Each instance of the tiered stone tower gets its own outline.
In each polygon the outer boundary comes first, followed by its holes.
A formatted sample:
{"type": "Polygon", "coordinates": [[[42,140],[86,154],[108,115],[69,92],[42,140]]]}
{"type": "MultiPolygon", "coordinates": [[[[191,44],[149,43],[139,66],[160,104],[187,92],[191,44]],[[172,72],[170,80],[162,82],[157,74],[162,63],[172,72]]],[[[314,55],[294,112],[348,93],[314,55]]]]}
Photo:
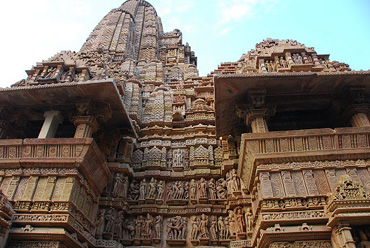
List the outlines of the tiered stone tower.
{"type": "Polygon", "coordinates": [[[90,248],[129,247],[320,247],[367,247],[370,239],[370,131],[369,112],[370,72],[352,72],[346,64],[329,61],[329,55],[318,55],[313,49],[291,40],[265,40],[234,63],[225,63],[206,77],[198,77],[197,59],[188,44],[184,45],[180,30],[164,33],[161,21],[152,5],[142,0],[128,0],[120,7],[109,12],[93,31],[79,52],[63,51],[28,70],[28,78],[0,91],[0,186],[2,190],[0,212],[0,242],[6,247],[90,248]]]}

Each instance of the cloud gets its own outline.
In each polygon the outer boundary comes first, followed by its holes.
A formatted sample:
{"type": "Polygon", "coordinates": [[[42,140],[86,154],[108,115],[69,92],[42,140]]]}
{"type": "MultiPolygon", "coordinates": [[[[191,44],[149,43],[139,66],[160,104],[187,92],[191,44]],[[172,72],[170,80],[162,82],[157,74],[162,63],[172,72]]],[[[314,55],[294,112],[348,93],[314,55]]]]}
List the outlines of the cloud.
{"type": "MultiPolygon", "coordinates": [[[[219,9],[218,17],[219,21],[216,24],[216,26],[219,30],[220,27],[228,25],[248,19],[252,19],[256,18],[256,13],[260,14],[265,13],[272,9],[272,7],[278,0],[218,0],[217,5],[217,9],[219,9]]],[[[225,28],[220,31],[220,34],[222,30],[224,32],[231,31],[225,28]]]]}
{"type": "Polygon", "coordinates": [[[223,36],[229,33],[232,28],[230,27],[226,27],[222,29],[218,32],[219,37],[220,36],[223,36]]]}
{"type": "Polygon", "coordinates": [[[159,0],[158,4],[155,6],[154,6],[158,12],[159,10],[159,15],[163,17],[164,16],[177,13],[181,13],[186,11],[192,8],[195,4],[194,0],[159,0]]]}

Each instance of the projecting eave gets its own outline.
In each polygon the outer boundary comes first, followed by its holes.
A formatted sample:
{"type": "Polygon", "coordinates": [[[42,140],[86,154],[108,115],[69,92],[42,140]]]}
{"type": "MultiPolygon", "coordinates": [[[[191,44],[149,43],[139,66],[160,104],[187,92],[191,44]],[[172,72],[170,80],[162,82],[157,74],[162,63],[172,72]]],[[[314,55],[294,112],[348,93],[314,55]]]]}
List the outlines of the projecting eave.
{"type": "Polygon", "coordinates": [[[92,100],[92,101],[105,103],[109,105],[112,111],[112,117],[105,124],[119,128],[125,128],[137,138],[137,134],[130,120],[126,109],[123,103],[122,98],[116,85],[112,79],[110,80],[86,81],[87,82],[70,83],[50,84],[31,86],[7,88],[0,88],[0,104],[10,106],[13,108],[30,108],[41,113],[44,113],[41,111],[56,110],[63,110],[64,107],[69,108],[75,108],[75,104],[92,100]]]}
{"type": "MultiPolygon", "coordinates": [[[[327,97],[342,94],[347,90],[349,86],[357,86],[363,88],[364,92],[370,94],[370,71],[351,71],[349,72],[319,73],[311,72],[275,73],[241,74],[223,74],[214,76],[215,90],[216,129],[218,137],[226,136],[232,134],[232,130],[236,116],[236,104],[248,104],[248,92],[253,89],[266,89],[266,99],[271,99],[278,100],[278,104],[284,102],[284,97],[297,96],[303,96],[308,99],[311,96],[318,96],[327,97]]],[[[303,102],[295,107],[303,108],[305,104],[310,109],[309,102],[303,102]]]]}

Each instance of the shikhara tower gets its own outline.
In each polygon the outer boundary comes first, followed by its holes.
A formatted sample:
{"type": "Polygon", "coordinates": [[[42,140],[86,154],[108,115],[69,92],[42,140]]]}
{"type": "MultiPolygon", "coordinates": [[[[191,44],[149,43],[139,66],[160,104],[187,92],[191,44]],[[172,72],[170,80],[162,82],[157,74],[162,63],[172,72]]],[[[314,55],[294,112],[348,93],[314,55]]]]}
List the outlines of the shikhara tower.
{"type": "Polygon", "coordinates": [[[100,247],[272,247],[334,247],[368,247],[370,242],[370,129],[369,114],[370,72],[350,70],[347,64],[329,60],[329,55],[318,55],[314,49],[292,40],[266,39],[234,63],[224,63],[206,77],[198,77],[197,59],[188,44],[183,44],[181,31],[164,32],[161,21],[152,5],[144,0],[128,0],[120,7],[109,12],[95,28],[79,52],[63,51],[27,70],[28,78],[0,91],[0,186],[1,190],[0,221],[0,243],[5,247],[95,248],[100,247]]]}

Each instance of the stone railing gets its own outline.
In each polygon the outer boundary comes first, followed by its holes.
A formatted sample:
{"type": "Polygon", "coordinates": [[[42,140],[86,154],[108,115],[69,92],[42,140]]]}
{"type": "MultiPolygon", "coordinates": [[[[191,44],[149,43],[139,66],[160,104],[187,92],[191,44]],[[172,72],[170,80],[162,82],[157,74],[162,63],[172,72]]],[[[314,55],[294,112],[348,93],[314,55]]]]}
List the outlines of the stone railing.
{"type": "Polygon", "coordinates": [[[93,139],[91,138],[81,138],[77,139],[73,138],[57,139],[16,139],[0,140],[0,164],[1,168],[8,168],[33,167],[35,166],[45,168],[58,168],[61,166],[68,168],[78,168],[81,173],[90,184],[94,190],[96,194],[100,194],[111,175],[104,156],[93,139]]]}
{"type": "Polygon", "coordinates": [[[309,161],[332,160],[363,159],[370,158],[370,128],[338,128],[336,129],[318,129],[257,133],[247,133],[242,135],[242,141],[240,151],[239,166],[238,175],[241,177],[248,187],[252,186],[253,180],[257,165],[262,164],[309,161]]]}

